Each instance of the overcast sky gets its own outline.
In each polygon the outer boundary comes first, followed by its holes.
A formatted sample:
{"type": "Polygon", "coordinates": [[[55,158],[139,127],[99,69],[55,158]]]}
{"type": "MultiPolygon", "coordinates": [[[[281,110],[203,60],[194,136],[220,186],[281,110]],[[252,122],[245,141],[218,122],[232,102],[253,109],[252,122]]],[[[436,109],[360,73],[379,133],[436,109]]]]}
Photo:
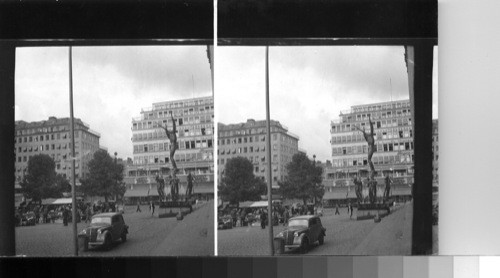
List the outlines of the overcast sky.
{"type": "MultiPolygon", "coordinates": [[[[330,134],[330,120],[338,119],[340,110],[348,110],[354,105],[405,99],[409,99],[408,78],[404,57],[404,47],[356,46],[340,46],[298,47],[276,46],[269,49],[270,92],[271,118],[288,127],[290,131],[300,137],[299,148],[304,149],[310,158],[314,153],[319,160],[331,159],[330,134]]],[[[265,120],[265,47],[217,47],[215,55],[215,76],[217,120],[224,124],[244,122],[250,118],[257,120],[265,120]]],[[[438,118],[437,91],[437,67],[435,67],[433,90],[433,118],[438,118]]],[[[437,55],[435,55],[433,64],[437,65],[437,55]]]]}
{"type": "MultiPolygon", "coordinates": [[[[116,151],[121,158],[132,157],[131,126],[132,117],[138,117],[142,107],[150,107],[156,102],[211,95],[211,74],[205,46],[122,46],[118,47],[73,47],[73,73],[74,115],[89,124],[90,128],[101,134],[100,145],[106,147],[111,155],[116,151]]],[[[37,48],[17,48],[16,53],[15,101],[15,120],[34,121],[47,120],[50,116],[61,117],[69,117],[69,88],[68,47],[41,47],[37,48]]]]}

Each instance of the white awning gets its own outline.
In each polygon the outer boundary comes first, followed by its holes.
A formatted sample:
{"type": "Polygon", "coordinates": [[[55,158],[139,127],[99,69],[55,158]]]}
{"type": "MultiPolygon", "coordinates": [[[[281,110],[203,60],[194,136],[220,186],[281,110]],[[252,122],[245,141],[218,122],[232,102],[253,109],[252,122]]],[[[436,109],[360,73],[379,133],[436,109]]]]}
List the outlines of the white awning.
{"type": "Polygon", "coordinates": [[[72,198],[61,198],[57,199],[52,203],[53,205],[64,204],[71,204],[72,202],[72,198]]]}

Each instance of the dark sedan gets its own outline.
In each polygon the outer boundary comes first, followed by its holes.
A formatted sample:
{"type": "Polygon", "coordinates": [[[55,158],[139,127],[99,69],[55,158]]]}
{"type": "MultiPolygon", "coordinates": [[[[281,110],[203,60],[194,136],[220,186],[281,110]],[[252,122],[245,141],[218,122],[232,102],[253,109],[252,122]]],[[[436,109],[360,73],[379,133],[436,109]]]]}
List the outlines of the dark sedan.
{"type": "Polygon", "coordinates": [[[125,223],[121,213],[103,213],[92,216],[91,224],[82,231],[78,236],[85,252],[90,246],[102,246],[107,249],[111,248],[112,243],[119,239],[123,242],[127,241],[128,227],[125,223]]]}
{"type": "Polygon", "coordinates": [[[279,241],[276,245],[277,253],[281,253],[288,249],[295,249],[299,248],[303,253],[307,252],[310,245],[318,241],[321,246],[324,242],[324,238],[326,235],[326,229],[322,225],[320,218],[318,216],[310,215],[302,215],[304,216],[299,216],[289,219],[287,228],[275,236],[275,241],[279,241]]]}

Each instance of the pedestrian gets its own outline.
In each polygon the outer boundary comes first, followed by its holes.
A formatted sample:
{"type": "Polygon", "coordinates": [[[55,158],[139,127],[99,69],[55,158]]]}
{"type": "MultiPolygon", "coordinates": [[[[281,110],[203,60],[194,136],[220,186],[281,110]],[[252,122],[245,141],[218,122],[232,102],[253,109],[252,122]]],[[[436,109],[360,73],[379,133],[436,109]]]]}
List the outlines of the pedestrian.
{"type": "Polygon", "coordinates": [[[153,216],[154,215],[155,207],[154,202],[151,201],[150,205],[151,215],[153,216]]]}
{"type": "Polygon", "coordinates": [[[264,229],[266,228],[266,224],[267,216],[265,212],[263,211],[265,210],[262,210],[260,216],[261,224],[261,228],[264,229]]]}
{"type": "Polygon", "coordinates": [[[340,215],[339,211],[339,207],[337,202],[336,205],[335,215],[340,215]]]}
{"type": "Polygon", "coordinates": [[[48,223],[48,206],[45,206],[43,210],[43,223],[48,223]]]}
{"type": "Polygon", "coordinates": [[[283,226],[286,226],[288,222],[289,217],[289,213],[287,209],[284,210],[283,221],[283,226]]]}
{"type": "Polygon", "coordinates": [[[62,212],[63,220],[63,224],[64,226],[68,226],[68,212],[66,208],[67,207],[64,207],[62,212]]]}
{"type": "Polygon", "coordinates": [[[142,212],[140,207],[140,203],[138,201],[137,206],[136,212],[142,212]]]}
{"type": "Polygon", "coordinates": [[[353,208],[351,204],[349,202],[350,215],[350,219],[352,219],[353,212],[353,208]]]}

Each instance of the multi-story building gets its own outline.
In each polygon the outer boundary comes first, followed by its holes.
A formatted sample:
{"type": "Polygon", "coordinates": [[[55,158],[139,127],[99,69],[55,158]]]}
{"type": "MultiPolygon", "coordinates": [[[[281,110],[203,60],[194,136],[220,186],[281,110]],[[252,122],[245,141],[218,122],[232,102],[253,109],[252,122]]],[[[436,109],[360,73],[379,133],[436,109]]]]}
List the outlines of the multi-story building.
{"type": "Polygon", "coordinates": [[[156,175],[166,176],[170,175],[171,165],[169,156],[170,142],[162,126],[167,126],[169,130],[174,129],[170,114],[172,114],[176,123],[178,148],[175,155],[181,187],[180,192],[184,192],[187,174],[192,173],[195,177],[194,193],[200,193],[213,194],[213,149],[214,127],[213,123],[214,111],[214,105],[213,96],[155,103],[151,108],[145,108],[141,110],[141,116],[132,119],[133,164],[127,166],[125,181],[128,185],[129,192],[125,193],[125,197],[141,197],[145,194],[157,196],[152,187],[156,188],[156,175]],[[143,194],[136,190],[142,187],[146,187],[142,189],[143,194]],[[149,190],[150,193],[143,193],[149,190]]]}
{"type": "Polygon", "coordinates": [[[438,170],[439,164],[439,151],[438,130],[438,121],[436,118],[434,121],[433,119],[432,133],[433,139],[432,143],[433,155],[433,186],[438,186],[439,184],[439,174],[438,170]]]}
{"type": "Polygon", "coordinates": [[[376,178],[379,185],[385,184],[383,178],[387,173],[391,174],[395,185],[413,185],[413,163],[414,159],[413,144],[412,118],[409,99],[389,102],[353,106],[347,111],[341,111],[339,119],[331,122],[331,129],[332,167],[327,175],[332,182],[333,187],[352,185],[352,179],[356,173],[366,178],[369,171],[368,158],[368,146],[362,133],[353,127],[357,126],[369,133],[371,129],[368,120],[369,115],[373,123],[376,151],[371,159],[377,172],[376,178]]]}
{"type": "MultiPolygon", "coordinates": [[[[63,118],[49,117],[48,120],[34,122],[16,121],[15,126],[16,133],[15,142],[16,161],[15,159],[16,179],[17,186],[21,182],[26,171],[29,159],[33,156],[39,154],[47,154],[55,161],[56,169],[56,173],[61,174],[69,180],[71,177],[71,147],[70,118],[63,118]]],[[[85,178],[89,171],[87,164],[92,158],[94,153],[100,148],[99,144],[100,134],[90,129],[88,124],[76,118],[74,120],[75,144],[75,174],[77,181],[81,178],[85,178]]]]}
{"type": "MultiPolygon", "coordinates": [[[[250,119],[245,123],[230,124],[226,125],[221,123],[218,124],[218,171],[219,181],[221,180],[226,163],[229,159],[240,156],[248,159],[254,165],[254,174],[265,181],[267,177],[266,172],[267,166],[266,159],[266,121],[257,121],[250,119]]],[[[298,152],[298,143],[299,137],[289,132],[287,127],[284,126],[277,121],[271,120],[270,126],[271,130],[272,180],[272,187],[278,187],[278,181],[282,181],[286,175],[286,164],[292,161],[292,156],[298,152]]]]}

